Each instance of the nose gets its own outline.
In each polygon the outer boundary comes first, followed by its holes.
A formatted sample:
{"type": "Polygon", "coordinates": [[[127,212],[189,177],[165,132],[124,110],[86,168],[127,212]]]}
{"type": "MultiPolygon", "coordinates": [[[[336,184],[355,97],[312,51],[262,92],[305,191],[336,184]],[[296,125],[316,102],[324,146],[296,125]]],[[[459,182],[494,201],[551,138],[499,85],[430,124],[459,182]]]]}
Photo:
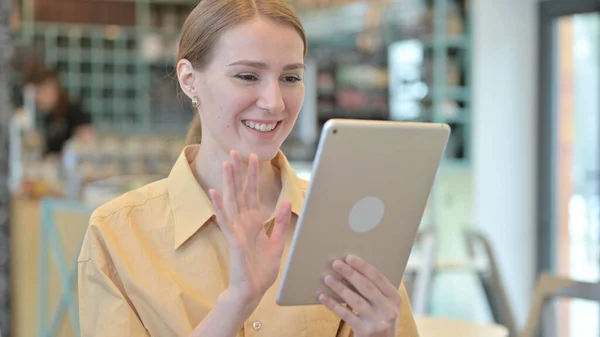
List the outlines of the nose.
{"type": "Polygon", "coordinates": [[[276,114],[280,113],[284,110],[285,106],[282,95],[280,85],[278,81],[274,81],[274,83],[268,83],[261,91],[259,98],[257,101],[257,106],[261,109],[266,110],[271,113],[276,114]]]}

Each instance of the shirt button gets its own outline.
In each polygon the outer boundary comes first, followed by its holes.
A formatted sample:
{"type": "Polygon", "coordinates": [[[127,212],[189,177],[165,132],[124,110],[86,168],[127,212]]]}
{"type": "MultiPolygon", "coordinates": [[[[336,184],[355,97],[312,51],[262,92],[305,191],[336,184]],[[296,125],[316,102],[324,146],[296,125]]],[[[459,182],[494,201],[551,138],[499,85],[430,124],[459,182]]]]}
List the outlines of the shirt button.
{"type": "Polygon", "coordinates": [[[252,325],[254,329],[254,330],[258,331],[259,330],[262,328],[262,323],[259,321],[255,321],[255,323],[254,321],[252,325]]]}

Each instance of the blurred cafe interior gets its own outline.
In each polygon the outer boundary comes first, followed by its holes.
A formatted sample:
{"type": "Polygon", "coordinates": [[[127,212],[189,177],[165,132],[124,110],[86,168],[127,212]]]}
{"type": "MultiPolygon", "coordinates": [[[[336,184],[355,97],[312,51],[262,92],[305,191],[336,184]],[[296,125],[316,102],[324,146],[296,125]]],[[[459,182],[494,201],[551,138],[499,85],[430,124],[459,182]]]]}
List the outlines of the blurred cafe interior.
{"type": "MultiPolygon", "coordinates": [[[[329,118],[346,118],[448,123],[452,131],[404,278],[423,336],[443,336],[444,324],[461,323],[453,336],[512,336],[595,337],[600,335],[600,38],[600,1],[590,0],[289,0],[299,13],[308,36],[309,48],[304,79],[307,94],[298,121],[282,149],[300,177],[309,179],[321,128],[329,118]]],[[[198,0],[1,0],[0,11],[0,69],[0,94],[1,148],[0,229],[0,331],[3,336],[78,336],[76,260],[91,210],[128,191],[167,176],[182,147],[194,112],[178,88],[174,65],[181,25],[198,0]],[[56,127],[41,110],[67,111],[67,123],[56,127]]]]}

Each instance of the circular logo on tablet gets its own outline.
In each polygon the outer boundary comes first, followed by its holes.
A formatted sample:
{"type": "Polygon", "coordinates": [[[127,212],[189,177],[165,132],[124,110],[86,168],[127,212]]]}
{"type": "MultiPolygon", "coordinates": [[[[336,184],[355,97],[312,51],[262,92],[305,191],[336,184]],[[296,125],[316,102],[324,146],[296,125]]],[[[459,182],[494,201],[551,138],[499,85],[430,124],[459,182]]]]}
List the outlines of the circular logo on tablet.
{"type": "Polygon", "coordinates": [[[357,202],[352,208],[349,214],[349,227],[356,232],[365,233],[375,228],[382,220],[384,213],[384,203],[379,198],[373,197],[365,197],[357,202]]]}

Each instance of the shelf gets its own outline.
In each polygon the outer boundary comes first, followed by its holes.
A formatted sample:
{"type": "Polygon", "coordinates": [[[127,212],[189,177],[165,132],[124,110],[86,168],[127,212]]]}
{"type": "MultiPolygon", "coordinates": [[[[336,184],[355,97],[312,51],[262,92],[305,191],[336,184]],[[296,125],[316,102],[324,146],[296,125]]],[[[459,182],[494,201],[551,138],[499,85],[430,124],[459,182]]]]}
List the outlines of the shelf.
{"type": "Polygon", "coordinates": [[[425,44],[423,45],[429,48],[432,48],[436,46],[451,48],[465,49],[470,47],[470,38],[465,35],[461,35],[457,36],[438,36],[440,37],[433,36],[429,36],[418,38],[416,39],[425,44]]]}
{"type": "Polygon", "coordinates": [[[24,21],[22,24],[23,28],[20,33],[27,34],[33,27],[36,32],[44,31],[47,34],[62,30],[70,32],[75,38],[82,31],[93,33],[100,36],[109,36],[116,31],[118,34],[135,35],[138,31],[139,27],[129,26],[123,26],[88,24],[70,23],[46,22],[28,22],[24,21]]]}
{"type": "Polygon", "coordinates": [[[197,5],[198,1],[196,0],[147,0],[150,4],[155,5],[169,5],[188,6],[192,7],[196,5],[197,5]]]}
{"type": "MultiPolygon", "coordinates": [[[[447,123],[453,128],[453,156],[458,157],[451,160],[453,164],[463,163],[466,167],[470,164],[471,90],[469,85],[471,41],[469,10],[463,12],[461,29],[449,30],[436,26],[405,32],[401,23],[380,29],[384,46],[395,44],[393,48],[382,47],[380,51],[373,52],[370,60],[365,56],[370,53],[364,52],[365,57],[344,57],[357,48],[357,37],[364,31],[362,23],[346,23],[338,25],[337,21],[316,15],[312,17],[310,28],[316,32],[319,27],[335,26],[336,33],[332,35],[331,30],[315,33],[318,39],[309,41],[328,52],[314,53],[328,63],[319,71],[335,75],[342,65],[372,62],[373,67],[382,66],[395,70],[390,76],[389,85],[407,84],[405,88],[385,88],[378,90],[357,87],[351,89],[361,96],[358,100],[364,100],[365,96],[374,97],[375,93],[383,93],[389,100],[401,98],[394,95],[405,95],[405,99],[421,106],[421,115],[412,121],[447,123]],[[423,97],[416,86],[409,85],[418,82],[425,83],[428,93],[423,97]],[[396,42],[409,42],[413,40],[417,43],[396,44],[396,42]],[[415,74],[421,77],[415,80],[415,74]],[[337,52],[338,56],[330,56],[337,52]],[[450,31],[459,33],[445,33],[450,31]],[[393,64],[396,59],[399,63],[393,64]]],[[[337,94],[343,84],[338,80],[333,90],[317,90],[318,100],[328,107],[318,113],[320,117],[342,117],[388,118],[392,117],[388,110],[377,113],[364,111],[345,111],[336,104],[337,94]]],[[[432,2],[427,11],[433,22],[448,22],[444,11],[451,6],[452,0],[438,0],[432,2]]],[[[355,17],[360,17],[365,9],[357,7],[356,12],[346,19],[350,21],[355,17]]],[[[365,83],[365,79],[352,75],[351,83],[365,83]]],[[[413,12],[413,20],[421,14],[413,12]]],[[[396,1],[396,5],[400,3],[411,6],[403,1],[396,1]]],[[[387,20],[394,15],[385,14],[387,20]]],[[[412,108],[407,103],[407,111],[412,108]]]]}
{"type": "MultiPolygon", "coordinates": [[[[16,40],[25,45],[35,44],[45,47],[42,51],[48,63],[64,68],[69,92],[79,93],[86,101],[86,106],[101,126],[109,128],[137,131],[185,130],[191,118],[188,107],[177,98],[173,68],[176,55],[167,54],[162,47],[162,55],[148,60],[141,54],[150,33],[162,40],[167,38],[160,29],[152,26],[152,18],[164,6],[182,16],[187,5],[191,10],[198,0],[106,0],[135,3],[137,26],[129,27],[52,23],[24,22],[16,40]]],[[[310,13],[300,12],[308,37],[311,56],[337,54],[343,56],[343,62],[336,59],[324,66],[334,73],[341,64],[356,62],[379,62],[377,66],[386,67],[387,44],[403,39],[419,41],[431,68],[426,71],[429,93],[420,103],[425,106],[422,120],[452,124],[462,128],[460,141],[466,143],[465,158],[455,161],[469,163],[469,149],[471,90],[469,86],[449,86],[444,83],[466,83],[448,81],[448,66],[454,66],[461,72],[460,78],[468,83],[469,67],[471,40],[469,11],[464,18],[464,34],[450,35],[438,27],[422,27],[422,21],[415,24],[420,26],[412,31],[405,31],[408,23],[415,22],[415,18],[424,14],[403,10],[408,6],[415,6],[401,0],[392,0],[382,18],[382,48],[371,54],[356,50],[357,36],[370,29],[364,20],[370,10],[371,3],[365,1],[350,5],[310,13]],[[450,116],[444,113],[449,101],[459,108],[450,116]],[[446,58],[454,52],[459,59],[451,65],[446,58]]],[[[344,109],[335,105],[340,82],[331,90],[317,90],[320,97],[332,103],[332,109],[319,111],[319,118],[337,117],[389,119],[389,109],[374,109],[382,105],[372,105],[364,109],[344,109]]],[[[432,22],[447,22],[447,18],[439,18],[454,0],[435,0],[425,11],[431,15],[432,22]]],[[[371,99],[389,100],[389,88],[375,89],[358,87],[346,89],[361,91],[371,99]]],[[[25,12],[23,17],[34,17],[25,12]]]]}
{"type": "Polygon", "coordinates": [[[354,109],[337,108],[333,110],[323,110],[319,111],[317,115],[319,119],[340,118],[365,119],[389,119],[389,111],[385,110],[354,109]]]}
{"type": "Polygon", "coordinates": [[[423,109],[421,116],[414,120],[420,121],[433,122],[439,123],[454,124],[466,124],[470,123],[470,112],[468,109],[464,109],[458,108],[451,113],[445,112],[435,112],[431,109],[423,109]],[[446,116],[451,115],[453,116],[446,116]]]}
{"type": "Polygon", "coordinates": [[[470,89],[465,87],[445,87],[441,86],[439,87],[430,88],[426,96],[421,100],[428,102],[434,101],[439,102],[449,101],[462,102],[470,102],[470,89]]]}
{"type": "Polygon", "coordinates": [[[146,63],[150,66],[156,68],[173,68],[175,67],[174,62],[175,64],[175,57],[159,57],[159,58],[152,60],[145,60],[146,63]]]}
{"type": "Polygon", "coordinates": [[[447,87],[441,90],[446,94],[442,96],[450,100],[458,101],[463,102],[470,101],[470,91],[468,88],[462,87],[447,87]]]}
{"type": "Polygon", "coordinates": [[[466,159],[443,158],[440,164],[440,170],[445,172],[452,171],[470,171],[472,168],[470,161],[466,159]]]}

